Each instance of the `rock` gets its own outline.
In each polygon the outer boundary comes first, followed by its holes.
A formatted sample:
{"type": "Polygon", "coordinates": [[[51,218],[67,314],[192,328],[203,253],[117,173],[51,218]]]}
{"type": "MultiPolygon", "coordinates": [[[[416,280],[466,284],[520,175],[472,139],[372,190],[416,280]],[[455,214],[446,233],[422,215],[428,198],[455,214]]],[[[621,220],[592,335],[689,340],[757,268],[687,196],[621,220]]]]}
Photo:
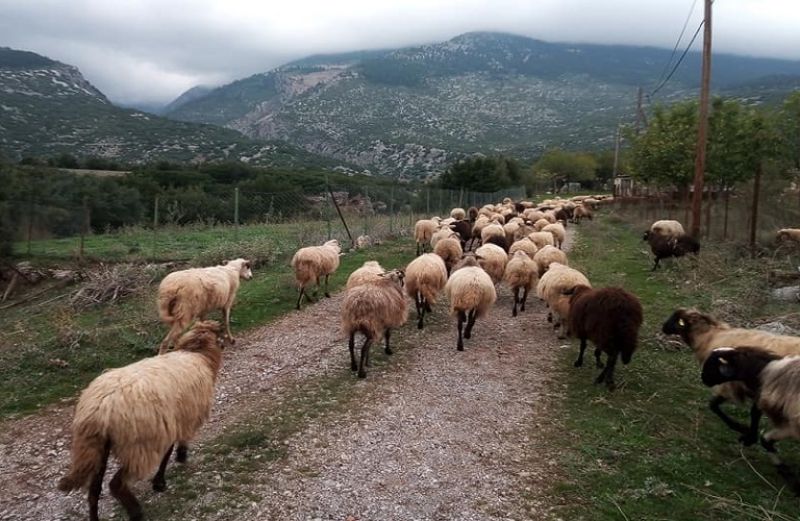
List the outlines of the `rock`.
{"type": "Polygon", "coordinates": [[[775,334],[786,335],[794,335],[796,334],[795,330],[778,321],[774,321],[757,326],[755,329],[768,332],[775,334]]]}
{"type": "Polygon", "coordinates": [[[798,296],[800,295],[800,286],[787,286],[783,287],[774,289],[770,292],[772,298],[777,300],[786,301],[793,301],[798,300],[798,296]]]}

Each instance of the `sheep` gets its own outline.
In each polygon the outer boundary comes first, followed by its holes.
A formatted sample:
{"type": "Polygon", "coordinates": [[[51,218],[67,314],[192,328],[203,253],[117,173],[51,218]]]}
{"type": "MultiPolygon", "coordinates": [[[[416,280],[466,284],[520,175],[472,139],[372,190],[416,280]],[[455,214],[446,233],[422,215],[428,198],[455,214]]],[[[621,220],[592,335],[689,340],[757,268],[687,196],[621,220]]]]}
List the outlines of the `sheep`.
{"type": "Polygon", "coordinates": [[[251,263],[247,260],[239,258],[214,267],[198,268],[176,271],[169,274],[161,281],[158,291],[158,309],[160,320],[170,326],[170,330],[162,341],[157,351],[162,355],[196,317],[204,320],[208,313],[218,309],[222,309],[226,330],[226,335],[231,342],[235,341],[230,330],[230,314],[240,283],[240,279],[250,280],[252,278],[251,263]]]}
{"type": "Polygon", "coordinates": [[[472,239],[468,248],[464,249],[473,249],[475,240],[480,240],[482,235],[482,230],[491,223],[488,217],[481,215],[477,219],[472,226],[472,233],[471,235],[472,239]]]}
{"type": "Polygon", "coordinates": [[[466,248],[466,244],[468,240],[472,237],[472,226],[469,221],[464,220],[460,220],[453,223],[449,225],[449,228],[459,236],[462,250],[466,248]]]}
{"type": "Polygon", "coordinates": [[[547,245],[554,246],[555,244],[555,240],[553,234],[549,232],[534,232],[526,236],[540,249],[547,245]]]}
{"type": "Polygon", "coordinates": [[[295,309],[300,310],[301,301],[304,295],[309,302],[313,302],[312,298],[305,291],[307,285],[316,282],[315,297],[320,285],[321,276],[325,276],[325,297],[330,297],[328,286],[329,276],[338,269],[341,250],[338,240],[334,239],[326,242],[321,246],[312,246],[299,249],[294,255],[291,261],[291,265],[295,273],[295,278],[299,288],[299,294],[295,309]]]}
{"type": "Polygon", "coordinates": [[[414,236],[417,247],[417,256],[419,256],[421,252],[425,251],[426,244],[430,242],[432,236],[439,227],[441,220],[439,217],[432,217],[434,218],[418,220],[415,224],[414,231],[414,236]]]}
{"type": "MultiPolygon", "coordinates": [[[[445,286],[448,276],[447,263],[436,253],[422,254],[408,264],[405,271],[405,291],[415,301],[418,319],[417,329],[423,329],[425,312],[431,312],[431,305],[435,304],[439,293],[445,286]]],[[[438,246],[446,241],[442,241],[438,246]]]]}
{"type": "Polygon", "coordinates": [[[643,240],[648,240],[650,236],[654,234],[659,235],[676,238],[686,234],[680,222],[676,220],[660,220],[653,223],[648,231],[645,232],[643,236],[643,240]]]}
{"type": "Polygon", "coordinates": [[[602,351],[607,354],[607,364],[594,383],[605,382],[609,391],[614,389],[614,369],[619,355],[623,363],[628,365],[637,346],[638,335],[643,319],[643,310],[638,298],[622,288],[612,287],[593,289],[587,286],[580,285],[569,290],[565,294],[570,295],[569,324],[568,330],[580,340],[580,353],[573,366],[581,368],[588,338],[594,343],[596,364],[599,369],[604,367],[600,359],[602,351]]]}
{"type": "Polygon", "coordinates": [[[512,242],[520,240],[527,237],[532,233],[536,232],[536,230],[531,222],[526,220],[520,225],[514,233],[513,237],[512,242]]]}
{"type": "Polygon", "coordinates": [[[514,298],[514,304],[512,313],[513,318],[517,316],[517,307],[520,303],[520,310],[525,312],[525,305],[529,291],[536,285],[538,278],[538,269],[536,264],[528,254],[522,250],[517,250],[508,262],[504,274],[504,280],[512,290],[514,298]],[[523,292],[522,298],[518,295],[521,288],[523,292]]]}
{"type": "Polygon", "coordinates": [[[486,240],[484,244],[493,244],[503,249],[503,251],[508,252],[509,248],[509,241],[505,237],[495,236],[491,236],[486,240]]]}
{"type": "Polygon", "coordinates": [[[468,218],[468,219],[470,223],[474,223],[478,216],[478,210],[476,207],[472,206],[467,210],[468,218]]]}
{"type": "Polygon", "coordinates": [[[109,484],[111,494],[122,504],[131,520],[142,520],[142,507],[129,488],[129,481],[145,479],[157,471],[152,479],[152,490],[159,492],[166,490],[165,471],[174,447],[178,446],[176,460],[185,463],[188,443],[208,417],[214,400],[214,388],[221,364],[223,344],[222,328],[217,321],[202,321],[197,323],[177,341],[175,350],[158,357],[151,357],[120,368],[108,370],[93,380],[81,394],[76,407],[72,427],[71,465],[69,473],[58,482],[58,489],[67,492],[89,485],[88,498],[91,521],[98,521],[98,502],[109,456],[113,454],[119,462],[119,468],[109,484]]]}
{"type": "Polygon", "coordinates": [[[523,216],[525,219],[534,223],[540,219],[544,218],[543,212],[537,210],[532,208],[528,208],[523,212],[523,216]]]}
{"type": "Polygon", "coordinates": [[[570,305],[569,291],[580,285],[591,287],[590,282],[583,273],[558,262],[554,262],[549,265],[547,272],[541,276],[537,285],[537,296],[546,302],[550,310],[548,314],[548,322],[553,322],[553,327],[558,333],[558,338],[565,338],[567,333],[568,320],[570,305]]]}
{"type": "Polygon", "coordinates": [[[566,231],[564,227],[561,223],[556,223],[554,224],[550,224],[542,228],[541,232],[549,232],[553,235],[554,239],[554,244],[557,248],[561,249],[564,241],[566,240],[566,231]]]}
{"type": "Polygon", "coordinates": [[[573,211],[571,210],[568,211],[564,206],[558,208],[554,211],[555,219],[556,217],[556,222],[561,221],[565,223],[571,218],[573,211]]]}
{"type": "Polygon", "coordinates": [[[432,236],[430,241],[431,251],[435,249],[437,243],[441,240],[447,238],[459,238],[458,234],[451,229],[449,225],[441,228],[435,232],[432,236]]]}
{"type": "Polygon", "coordinates": [[[780,242],[786,240],[800,243],[800,229],[785,228],[777,231],[776,237],[776,241],[780,242]]]}
{"type": "Polygon", "coordinates": [[[486,243],[487,239],[494,236],[499,237],[506,237],[505,231],[502,224],[491,223],[482,228],[481,235],[481,242],[482,244],[486,243]]]}
{"type": "Polygon", "coordinates": [[[580,223],[581,219],[588,218],[589,220],[593,220],[593,212],[587,207],[582,206],[584,205],[580,205],[575,208],[573,215],[573,223],[580,223]]]}
{"type": "Polygon", "coordinates": [[[342,330],[349,339],[349,348],[352,371],[358,371],[358,378],[366,378],[366,366],[370,366],[369,353],[371,343],[382,335],[385,339],[385,353],[390,356],[393,352],[390,347],[390,330],[403,325],[408,320],[408,309],[403,289],[404,274],[402,270],[393,270],[382,275],[376,280],[354,287],[346,292],[341,306],[342,330]],[[360,332],[366,337],[360,353],[360,362],[356,364],[355,353],[355,335],[360,332]]]}
{"type": "Polygon", "coordinates": [[[476,320],[484,315],[496,301],[497,297],[495,288],[491,278],[479,265],[477,259],[471,255],[465,257],[454,269],[445,287],[445,292],[450,304],[450,314],[456,316],[458,333],[457,350],[464,351],[463,338],[469,339],[476,320]],[[465,322],[467,323],[462,336],[462,328],[465,322]]]}
{"type": "Polygon", "coordinates": [[[539,277],[541,277],[547,270],[551,263],[556,262],[566,265],[568,265],[568,261],[565,253],[555,247],[550,245],[546,245],[539,249],[535,255],[533,260],[537,263],[539,270],[539,277]]]}
{"type": "Polygon", "coordinates": [[[489,243],[481,246],[474,252],[479,264],[487,273],[491,278],[494,284],[498,283],[502,280],[506,265],[508,261],[508,256],[502,248],[494,244],[489,243]]]}
{"type": "Polygon", "coordinates": [[[770,351],[754,347],[741,347],[735,348],[724,347],[713,350],[703,365],[701,377],[704,384],[711,387],[731,382],[741,382],[754,397],[754,403],[751,413],[753,429],[750,434],[752,438],[757,438],[757,427],[762,411],[766,412],[774,426],[760,438],[761,444],[768,453],[779,474],[783,477],[795,495],[800,496],[800,483],[791,470],[780,458],[775,447],[775,442],[789,438],[800,439],[800,357],[794,356],[783,358],[770,351]]]}
{"type": "MultiPolygon", "coordinates": [[[[662,333],[669,335],[679,335],[686,344],[692,349],[697,360],[702,364],[708,357],[713,349],[720,347],[734,347],[747,346],[758,347],[772,352],[779,356],[800,355],[800,338],[786,335],[778,335],[763,331],[733,327],[697,310],[679,308],[662,324],[662,333]]],[[[709,407],[728,427],[741,434],[740,440],[747,445],[756,442],[750,434],[753,429],[731,418],[721,409],[721,405],[729,400],[740,402],[752,397],[745,387],[734,382],[716,386],[709,407]]]]}
{"type": "Polygon", "coordinates": [[[453,208],[450,213],[450,217],[451,217],[456,220],[463,220],[465,219],[467,215],[466,211],[462,208],[453,208]]]}
{"type": "Polygon", "coordinates": [[[365,262],[362,266],[351,273],[346,283],[346,290],[365,283],[377,280],[380,274],[384,273],[384,268],[376,261],[371,260],[365,262]]]}
{"type": "Polygon", "coordinates": [[[534,242],[527,237],[521,239],[514,242],[509,249],[509,255],[513,255],[517,251],[521,250],[526,252],[531,259],[533,259],[533,257],[538,250],[538,249],[534,242]]]}
{"type": "Polygon", "coordinates": [[[448,276],[454,264],[456,264],[461,259],[463,252],[461,245],[458,239],[454,238],[448,238],[439,241],[434,249],[434,253],[442,258],[445,264],[448,276]]]}
{"type": "Polygon", "coordinates": [[[547,226],[552,223],[549,220],[544,217],[543,217],[535,221],[533,225],[536,231],[542,231],[543,228],[547,226]]]}
{"type": "Polygon", "coordinates": [[[656,233],[649,234],[648,240],[651,250],[655,257],[654,264],[651,271],[655,271],[659,267],[659,263],[661,259],[672,257],[681,257],[689,253],[695,254],[699,253],[700,245],[698,241],[692,237],[687,235],[682,235],[678,237],[668,237],[656,233]]]}

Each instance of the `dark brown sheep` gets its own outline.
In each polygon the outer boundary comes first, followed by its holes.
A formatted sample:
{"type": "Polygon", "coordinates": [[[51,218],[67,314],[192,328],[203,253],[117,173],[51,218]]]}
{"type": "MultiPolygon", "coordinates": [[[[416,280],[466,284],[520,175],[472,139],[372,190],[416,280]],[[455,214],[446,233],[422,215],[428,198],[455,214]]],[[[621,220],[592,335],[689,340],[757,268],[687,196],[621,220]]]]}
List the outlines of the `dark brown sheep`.
{"type": "Polygon", "coordinates": [[[650,232],[645,232],[645,238],[648,242],[655,257],[654,265],[652,271],[658,268],[660,260],[671,257],[681,257],[689,253],[695,254],[699,253],[700,245],[698,241],[692,237],[687,235],[683,235],[679,237],[669,237],[650,232]]]}
{"type": "Polygon", "coordinates": [[[604,367],[600,359],[601,352],[607,353],[607,364],[594,383],[605,382],[610,391],[615,387],[613,375],[617,357],[621,356],[623,364],[628,364],[637,346],[638,332],[643,320],[643,313],[641,305],[637,297],[621,288],[612,287],[599,289],[594,289],[580,284],[564,294],[570,295],[569,332],[581,340],[580,353],[573,366],[581,368],[587,340],[591,340],[595,345],[596,366],[600,369],[604,367]]]}
{"type": "Polygon", "coordinates": [[[507,254],[510,246],[508,241],[505,237],[495,236],[491,236],[485,240],[483,244],[493,244],[498,246],[503,249],[507,254]]]}
{"type": "Polygon", "coordinates": [[[466,250],[466,242],[472,238],[472,226],[469,221],[463,220],[459,220],[450,224],[449,226],[451,230],[458,234],[460,239],[462,250],[466,250]]]}
{"type": "Polygon", "coordinates": [[[467,216],[470,223],[474,223],[478,216],[479,211],[475,206],[471,207],[467,210],[467,216]]]}

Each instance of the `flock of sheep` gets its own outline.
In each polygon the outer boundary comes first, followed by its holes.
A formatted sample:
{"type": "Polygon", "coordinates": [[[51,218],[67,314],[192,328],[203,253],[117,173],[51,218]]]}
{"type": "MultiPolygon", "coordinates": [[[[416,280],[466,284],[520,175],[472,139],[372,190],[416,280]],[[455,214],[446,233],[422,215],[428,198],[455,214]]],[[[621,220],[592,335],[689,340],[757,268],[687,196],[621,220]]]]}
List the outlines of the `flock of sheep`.
{"type": "MultiPolygon", "coordinates": [[[[539,203],[510,201],[466,210],[455,208],[447,219],[435,217],[415,223],[416,258],[403,269],[385,270],[377,261],[368,261],[349,276],[341,306],[341,327],[348,340],[351,369],[366,378],[372,343],[383,339],[386,354],[391,354],[390,331],[403,325],[409,317],[408,297],[415,302],[418,329],[424,329],[424,319],[444,291],[457,325],[457,350],[462,350],[478,319],[485,315],[497,300],[497,284],[507,283],[513,295],[512,317],[524,309],[531,289],[549,308],[548,317],[561,338],[569,335],[581,340],[575,367],[581,367],[588,340],[593,341],[596,367],[602,370],[595,381],[614,389],[614,368],[619,357],[627,365],[636,349],[643,313],[638,297],[621,288],[594,288],[584,274],[569,265],[563,246],[568,222],[578,223],[613,198],[605,196],[549,200],[539,203]],[[358,334],[365,336],[357,360],[355,342],[358,334]]],[[[129,487],[130,481],[151,478],[153,491],[166,489],[165,471],[174,449],[178,463],[186,461],[188,443],[209,416],[224,347],[234,342],[230,329],[230,313],[241,280],[253,277],[249,261],[238,258],[219,266],[178,271],[165,276],[158,289],[158,314],[170,329],[159,347],[159,356],[107,371],[91,382],[78,399],[72,429],[71,471],[57,485],[66,492],[88,486],[89,520],[98,521],[98,501],[109,456],[113,454],[121,465],[108,487],[132,520],[143,519],[141,506],[129,487]],[[206,320],[207,313],[222,309],[224,324],[206,320]]],[[[767,413],[775,427],[760,439],[793,489],[800,494],[800,484],[776,455],[775,441],[800,435],[800,357],[800,338],[733,328],[695,310],[679,309],[663,325],[663,333],[681,335],[703,365],[702,381],[715,389],[710,408],[749,445],[757,441],[761,410],[767,413]],[[753,401],[750,425],[740,424],[719,408],[728,399],[753,401]]],[[[297,250],[291,262],[299,289],[297,309],[304,299],[314,301],[309,287],[315,285],[317,295],[324,279],[326,297],[328,278],[338,269],[341,250],[337,240],[297,250]]],[[[678,221],[656,221],[645,234],[657,261],[700,250],[696,241],[686,235],[678,221]]]]}

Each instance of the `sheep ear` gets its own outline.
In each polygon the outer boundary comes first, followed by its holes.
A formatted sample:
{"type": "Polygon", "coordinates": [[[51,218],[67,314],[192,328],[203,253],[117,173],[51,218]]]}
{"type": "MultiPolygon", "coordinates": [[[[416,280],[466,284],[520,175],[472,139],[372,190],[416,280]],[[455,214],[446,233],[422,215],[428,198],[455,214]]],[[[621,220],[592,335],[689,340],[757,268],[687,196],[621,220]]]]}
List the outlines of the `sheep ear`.
{"type": "Polygon", "coordinates": [[[231,261],[227,260],[222,260],[221,263],[222,265],[226,265],[231,261]]]}
{"type": "Polygon", "coordinates": [[[722,377],[730,379],[735,377],[736,373],[735,366],[727,359],[723,357],[719,357],[719,372],[722,377]]]}

